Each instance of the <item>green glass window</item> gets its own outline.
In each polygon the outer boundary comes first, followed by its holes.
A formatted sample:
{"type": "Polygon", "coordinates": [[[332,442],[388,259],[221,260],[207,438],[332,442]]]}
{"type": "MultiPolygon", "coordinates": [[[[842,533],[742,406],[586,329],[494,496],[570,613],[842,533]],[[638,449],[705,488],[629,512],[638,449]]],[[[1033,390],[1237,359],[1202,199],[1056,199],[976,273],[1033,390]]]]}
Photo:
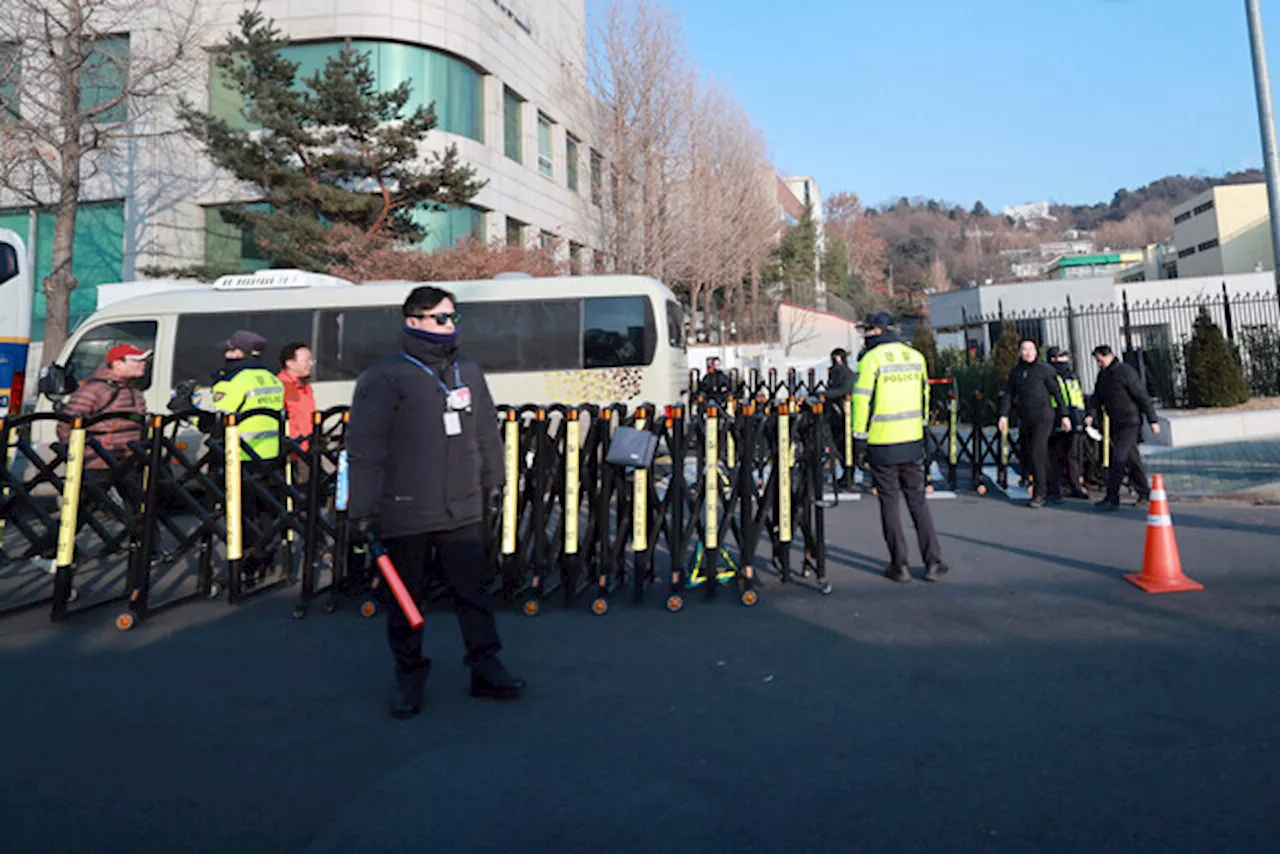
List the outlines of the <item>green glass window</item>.
{"type": "Polygon", "coordinates": [[[602,156],[593,150],[590,154],[590,174],[591,196],[593,204],[600,205],[602,200],[602,177],[603,165],[602,156]]]}
{"type": "Polygon", "coordinates": [[[441,209],[430,209],[420,208],[413,213],[413,221],[426,231],[426,237],[420,245],[421,249],[429,252],[452,247],[471,238],[483,239],[483,211],[469,206],[458,206],[441,209]]]}
{"type": "MultiPolygon", "coordinates": [[[[73,330],[97,308],[97,285],[121,281],[123,275],[124,209],[123,201],[83,203],[78,208],[75,231],[72,270],[78,281],[78,288],[71,293],[70,326],[73,330]]],[[[34,246],[35,259],[32,340],[43,340],[46,303],[42,282],[52,271],[52,250],[54,227],[54,213],[42,210],[37,213],[34,246]]],[[[25,239],[29,233],[29,211],[25,209],[0,210],[0,228],[12,229],[25,239]]]]}
{"type": "Polygon", "coordinates": [[[521,247],[524,245],[524,223],[512,217],[506,217],[506,238],[508,246],[521,247]]]}
{"type": "MultiPolygon", "coordinates": [[[[205,265],[220,270],[236,270],[251,272],[269,267],[268,259],[250,228],[243,228],[224,219],[221,212],[228,206],[213,205],[205,208],[205,265]]],[[[260,203],[245,206],[252,210],[265,210],[268,206],[260,203]]]]}
{"type": "MultiPolygon", "coordinates": [[[[104,37],[96,41],[80,76],[81,96],[81,108],[87,111],[98,110],[121,96],[127,84],[128,78],[130,41],[127,35],[104,37]]],[[[127,118],[127,101],[121,98],[117,103],[95,114],[91,120],[96,123],[119,123],[127,118]]]]}
{"type": "Polygon", "coordinates": [[[19,90],[21,79],[21,69],[20,48],[14,44],[0,44],[0,123],[9,117],[20,118],[19,90]]]}
{"type": "MultiPolygon", "coordinates": [[[[369,55],[376,86],[383,91],[388,91],[407,81],[410,85],[410,97],[406,105],[406,112],[433,104],[437,120],[437,129],[483,142],[483,75],[464,61],[447,54],[427,48],[397,43],[354,39],[350,46],[369,55]]],[[[296,82],[302,88],[305,81],[323,69],[327,59],[338,54],[342,47],[340,42],[317,42],[291,45],[283,49],[283,56],[298,64],[296,82]]],[[[215,67],[210,77],[210,111],[236,128],[248,127],[241,113],[243,104],[239,94],[233,91],[226,75],[215,67]]]]}
{"type": "Polygon", "coordinates": [[[577,192],[579,187],[578,141],[571,136],[566,136],[566,173],[567,185],[570,190],[577,192]]]}
{"type": "Polygon", "coordinates": [[[504,150],[507,157],[518,162],[522,162],[522,128],[521,115],[523,102],[516,94],[509,89],[504,89],[504,150]]]}
{"type": "Polygon", "coordinates": [[[554,173],[552,155],[552,128],[550,119],[539,113],[538,120],[538,166],[540,174],[548,178],[552,178],[554,173]]]}

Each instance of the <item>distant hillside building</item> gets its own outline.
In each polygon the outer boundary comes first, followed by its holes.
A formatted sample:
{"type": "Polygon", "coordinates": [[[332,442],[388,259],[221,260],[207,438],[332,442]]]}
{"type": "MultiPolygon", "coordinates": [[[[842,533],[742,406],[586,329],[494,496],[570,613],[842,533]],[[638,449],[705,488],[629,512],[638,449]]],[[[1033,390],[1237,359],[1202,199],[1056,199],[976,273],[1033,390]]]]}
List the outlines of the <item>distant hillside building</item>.
{"type": "Polygon", "coordinates": [[[1143,259],[1143,253],[1138,250],[1072,256],[1058,256],[1047,264],[1047,278],[1052,279],[1092,278],[1117,275],[1122,269],[1143,259]]]}
{"type": "Polygon", "coordinates": [[[1216,186],[1173,209],[1175,251],[1178,277],[1239,274],[1274,269],[1267,191],[1264,183],[1216,186]]]}
{"type": "Polygon", "coordinates": [[[1002,214],[1018,223],[1024,224],[1031,228],[1037,228],[1041,222],[1053,222],[1057,219],[1050,214],[1050,203],[1045,201],[1013,206],[1007,206],[1002,210],[1002,214]]]}

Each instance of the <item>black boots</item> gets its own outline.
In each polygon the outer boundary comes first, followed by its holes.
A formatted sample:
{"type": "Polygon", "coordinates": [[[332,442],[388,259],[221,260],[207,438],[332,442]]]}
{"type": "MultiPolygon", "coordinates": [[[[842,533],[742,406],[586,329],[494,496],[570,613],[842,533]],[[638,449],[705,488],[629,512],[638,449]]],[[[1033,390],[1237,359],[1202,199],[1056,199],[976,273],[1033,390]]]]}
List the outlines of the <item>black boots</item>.
{"type": "Polygon", "coordinates": [[[909,583],[913,580],[906,566],[891,566],[885,570],[884,575],[886,578],[897,583],[909,583]]]}
{"type": "Polygon", "coordinates": [[[421,706],[425,685],[431,669],[431,661],[424,659],[418,668],[408,673],[397,673],[395,690],[391,707],[391,716],[397,719],[406,719],[417,715],[421,706]]]}
{"type": "Polygon", "coordinates": [[[525,686],[525,682],[511,674],[496,657],[490,657],[472,665],[470,692],[471,696],[498,699],[515,699],[525,686]]]}
{"type": "Polygon", "coordinates": [[[944,563],[940,561],[927,565],[923,580],[927,582],[937,582],[949,572],[949,567],[944,563]]]}

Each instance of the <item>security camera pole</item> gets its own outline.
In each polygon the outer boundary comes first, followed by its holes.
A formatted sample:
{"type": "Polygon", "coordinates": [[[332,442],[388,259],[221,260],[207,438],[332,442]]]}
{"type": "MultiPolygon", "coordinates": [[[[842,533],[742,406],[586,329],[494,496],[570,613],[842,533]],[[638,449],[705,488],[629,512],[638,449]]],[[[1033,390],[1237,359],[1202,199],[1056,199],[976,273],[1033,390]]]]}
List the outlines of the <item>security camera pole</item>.
{"type": "Polygon", "coordinates": [[[1263,147],[1265,172],[1268,191],[1273,257],[1276,261],[1274,274],[1277,282],[1277,291],[1280,295],[1280,187],[1277,183],[1280,178],[1280,158],[1277,154],[1276,134],[1269,77],[1259,4],[1259,0],[1245,0],[1254,69],[1255,85],[1263,147]]]}

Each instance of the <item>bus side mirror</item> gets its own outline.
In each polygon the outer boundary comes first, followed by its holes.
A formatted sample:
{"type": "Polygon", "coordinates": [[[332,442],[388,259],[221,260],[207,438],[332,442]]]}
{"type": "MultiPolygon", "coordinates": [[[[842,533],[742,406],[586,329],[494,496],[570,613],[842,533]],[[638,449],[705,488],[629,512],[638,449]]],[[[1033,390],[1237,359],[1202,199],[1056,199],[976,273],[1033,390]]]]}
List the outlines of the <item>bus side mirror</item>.
{"type": "Polygon", "coordinates": [[[51,399],[58,399],[74,391],[77,386],[72,369],[55,364],[51,364],[41,371],[39,382],[39,392],[51,399]]]}

